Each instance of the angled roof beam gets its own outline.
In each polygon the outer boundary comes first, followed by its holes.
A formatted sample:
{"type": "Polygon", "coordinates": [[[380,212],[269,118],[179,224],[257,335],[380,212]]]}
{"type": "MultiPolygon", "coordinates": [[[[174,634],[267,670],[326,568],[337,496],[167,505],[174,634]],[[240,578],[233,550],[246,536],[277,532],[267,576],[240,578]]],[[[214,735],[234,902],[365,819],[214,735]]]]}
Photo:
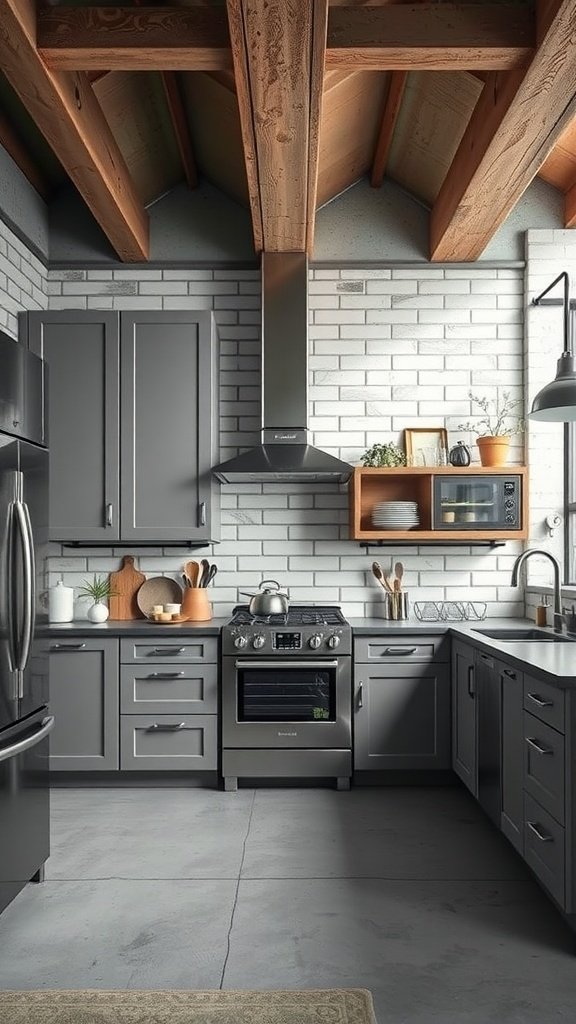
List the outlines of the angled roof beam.
{"type": "Polygon", "coordinates": [[[402,71],[400,72],[392,72],[388,92],[384,103],[379,133],[376,145],[371,174],[371,187],[380,187],[382,184],[394,131],[406,85],[408,72],[402,71]]]}
{"type": "Polygon", "coordinates": [[[227,0],[227,5],[256,250],[272,251],[312,251],[318,165],[319,134],[328,0],[293,0],[289,5],[283,0],[227,0]]]}
{"type": "Polygon", "coordinates": [[[0,67],[85,201],[120,258],[126,261],[142,261],[148,258],[148,217],[137,195],[122,155],[86,76],[82,74],[68,75],[50,71],[41,60],[36,49],[36,12],[34,0],[0,0],[0,67]]]}
{"type": "Polygon", "coordinates": [[[53,69],[66,70],[158,70],[207,71],[231,68],[230,43],[224,7],[148,7],[134,10],[124,7],[58,7],[38,10],[38,49],[45,63],[53,69]]]}
{"type": "Polygon", "coordinates": [[[425,3],[357,6],[332,6],[329,13],[326,67],[359,70],[511,70],[525,65],[533,53],[536,42],[535,21],[531,10],[521,3],[464,4],[425,2],[425,3]]]}
{"type": "Polygon", "coordinates": [[[546,27],[539,32],[539,46],[528,69],[506,75],[492,74],[485,85],[434,205],[431,216],[431,259],[438,261],[464,261],[477,259],[537,173],[568,123],[576,115],[576,48],[573,41],[574,27],[574,0],[546,0],[546,27]]]}

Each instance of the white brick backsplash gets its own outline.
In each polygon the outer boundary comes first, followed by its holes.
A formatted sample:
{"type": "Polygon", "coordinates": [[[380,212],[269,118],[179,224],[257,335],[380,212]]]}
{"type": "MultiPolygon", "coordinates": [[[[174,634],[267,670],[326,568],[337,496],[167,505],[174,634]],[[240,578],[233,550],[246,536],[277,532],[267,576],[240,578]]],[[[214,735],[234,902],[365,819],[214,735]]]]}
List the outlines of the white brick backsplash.
{"type": "Polygon", "coordinates": [[[0,221],[0,328],[14,338],[18,339],[18,314],[25,310],[46,308],[48,304],[48,289],[47,272],[40,262],[5,224],[0,221]]]}

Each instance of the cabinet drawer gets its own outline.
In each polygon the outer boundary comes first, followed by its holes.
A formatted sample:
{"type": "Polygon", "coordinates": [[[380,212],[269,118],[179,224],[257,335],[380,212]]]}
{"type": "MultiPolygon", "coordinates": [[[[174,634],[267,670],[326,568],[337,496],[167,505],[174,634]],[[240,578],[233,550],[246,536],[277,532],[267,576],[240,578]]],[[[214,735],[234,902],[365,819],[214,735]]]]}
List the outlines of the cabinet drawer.
{"type": "Polygon", "coordinates": [[[173,662],[159,663],[155,662],[149,665],[122,665],[121,670],[121,713],[172,714],[214,714],[217,710],[217,665],[211,664],[196,666],[175,666],[173,662]]]}
{"type": "Polygon", "coordinates": [[[525,794],[525,819],[524,856],[527,863],[550,893],[563,908],[565,905],[565,831],[544,808],[527,794],[525,794]]]}
{"type": "Polygon", "coordinates": [[[447,663],[450,659],[450,641],[448,636],[444,635],[429,637],[414,634],[400,637],[396,635],[387,639],[383,637],[360,637],[356,639],[354,644],[355,658],[356,662],[393,661],[418,662],[434,660],[447,663]]]}
{"type": "Polygon", "coordinates": [[[524,711],[524,788],[533,797],[561,824],[564,824],[565,816],[564,800],[565,796],[564,737],[560,734],[528,713],[524,711]]]}
{"type": "Polygon", "coordinates": [[[160,661],[181,661],[189,663],[208,662],[213,663],[217,662],[218,644],[218,637],[186,637],[180,638],[152,637],[148,639],[121,639],[121,663],[160,661]]]}
{"type": "Polygon", "coordinates": [[[120,721],[121,744],[120,765],[123,770],[169,771],[174,770],[217,770],[217,716],[183,715],[122,715],[120,721]]]}
{"type": "Polygon", "coordinates": [[[561,732],[565,734],[565,694],[563,690],[525,675],[524,684],[524,708],[534,716],[561,732]]]}

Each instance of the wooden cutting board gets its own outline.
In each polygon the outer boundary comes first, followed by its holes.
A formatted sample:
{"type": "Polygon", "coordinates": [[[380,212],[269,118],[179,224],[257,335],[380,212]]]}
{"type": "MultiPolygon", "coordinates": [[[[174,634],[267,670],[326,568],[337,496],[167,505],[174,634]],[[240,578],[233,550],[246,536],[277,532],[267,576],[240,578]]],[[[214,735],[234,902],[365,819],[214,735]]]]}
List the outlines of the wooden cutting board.
{"type": "Polygon", "coordinates": [[[124,555],[122,561],[122,569],[109,575],[111,589],[116,595],[109,598],[110,620],[130,620],[144,617],[137,604],[136,597],[138,591],[146,580],[146,576],[134,568],[134,557],[130,555],[124,555]]]}

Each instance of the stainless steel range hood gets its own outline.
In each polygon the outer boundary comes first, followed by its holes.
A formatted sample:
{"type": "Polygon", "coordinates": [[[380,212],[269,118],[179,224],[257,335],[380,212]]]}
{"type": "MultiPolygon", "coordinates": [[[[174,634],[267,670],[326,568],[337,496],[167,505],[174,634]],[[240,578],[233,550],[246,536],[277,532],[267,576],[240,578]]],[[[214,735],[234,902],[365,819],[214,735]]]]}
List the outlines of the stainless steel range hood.
{"type": "Polygon", "coordinates": [[[277,481],[292,482],[347,482],[353,467],[339,459],[307,443],[308,381],[308,262],[305,253],[262,253],[262,328],[263,340],[262,363],[262,444],[215,467],[211,471],[224,483],[277,481]]]}

